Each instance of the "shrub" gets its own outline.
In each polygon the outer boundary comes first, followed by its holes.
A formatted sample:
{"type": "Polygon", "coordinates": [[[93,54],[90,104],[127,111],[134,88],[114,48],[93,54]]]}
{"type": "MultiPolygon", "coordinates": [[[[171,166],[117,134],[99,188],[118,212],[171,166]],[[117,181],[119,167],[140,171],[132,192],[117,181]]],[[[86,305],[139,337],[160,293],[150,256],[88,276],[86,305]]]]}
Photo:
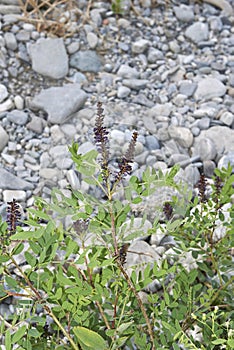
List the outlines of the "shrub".
{"type": "Polygon", "coordinates": [[[215,171],[211,195],[207,196],[207,182],[203,175],[198,183],[198,196],[187,195],[189,202],[183,202],[184,190],[182,185],[175,182],[178,166],[163,174],[147,167],[141,177],[131,175],[137,132],[133,132],[129,148],[120,161],[118,169],[112,169],[110,164],[109,139],[108,131],[105,126],[102,106],[99,102],[94,135],[97,151],[92,150],[83,155],[79,154],[79,145],[73,142],[69,149],[77,171],[92,188],[90,193],[69,189],[65,191],[53,190],[50,202],[40,198],[35,199],[35,207],[27,210],[27,217],[19,227],[20,209],[15,201],[9,203],[7,222],[0,222],[1,241],[0,270],[2,278],[0,289],[1,301],[7,300],[14,305],[15,312],[0,318],[2,341],[6,349],[82,349],[86,350],[117,349],[232,349],[234,345],[233,322],[233,275],[232,254],[234,226],[234,211],[232,202],[234,177],[231,167],[215,171]],[[169,186],[179,194],[162,204],[160,217],[155,217],[150,228],[145,231],[146,215],[142,215],[140,227],[136,228],[133,207],[152,197],[159,186],[169,186]],[[146,247],[149,238],[166,233],[169,243],[165,244],[161,258],[156,260],[148,253],[134,251],[134,243],[144,241],[146,247]],[[135,257],[135,265],[129,263],[130,254],[135,257]]]}

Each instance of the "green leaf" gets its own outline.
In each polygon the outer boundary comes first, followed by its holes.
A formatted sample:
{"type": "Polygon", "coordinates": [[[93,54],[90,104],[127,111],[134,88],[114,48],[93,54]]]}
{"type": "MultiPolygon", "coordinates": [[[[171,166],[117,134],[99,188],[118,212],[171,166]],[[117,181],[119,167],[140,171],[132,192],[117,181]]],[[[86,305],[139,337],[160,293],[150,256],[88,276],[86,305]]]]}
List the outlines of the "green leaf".
{"type": "Polygon", "coordinates": [[[44,231],[44,227],[39,227],[37,230],[33,231],[22,231],[15,234],[10,237],[11,240],[24,240],[37,239],[41,237],[43,235],[44,231]]]}
{"type": "Polygon", "coordinates": [[[142,202],[142,198],[141,197],[137,197],[132,200],[132,204],[138,204],[142,202]]]}
{"type": "Polygon", "coordinates": [[[134,322],[135,321],[129,321],[131,322],[124,323],[120,325],[117,329],[117,331],[120,335],[121,334],[131,326],[134,322]]]}
{"type": "Polygon", "coordinates": [[[234,348],[234,339],[228,339],[227,343],[229,346],[234,348]]]}
{"type": "Polygon", "coordinates": [[[12,344],[10,330],[8,329],[5,334],[5,344],[6,350],[11,350],[12,348],[12,344]]]}
{"type": "Polygon", "coordinates": [[[11,254],[13,257],[13,255],[17,255],[21,253],[24,248],[24,245],[21,243],[19,243],[13,250],[11,254]]]}
{"type": "Polygon", "coordinates": [[[25,254],[25,256],[26,260],[30,266],[34,267],[36,265],[37,261],[37,260],[33,255],[26,251],[25,254]]]}
{"type": "Polygon", "coordinates": [[[26,325],[24,325],[18,329],[13,335],[12,339],[12,343],[15,344],[25,335],[25,332],[27,328],[26,325]]]}
{"type": "Polygon", "coordinates": [[[220,339],[217,339],[213,341],[212,340],[212,344],[217,345],[223,344],[227,342],[227,340],[225,339],[218,338],[220,339]]]}
{"type": "Polygon", "coordinates": [[[17,281],[13,278],[9,276],[6,275],[5,278],[7,285],[12,288],[17,288],[18,286],[18,285],[17,281]]]}
{"type": "Polygon", "coordinates": [[[78,340],[83,350],[107,350],[107,348],[105,340],[97,333],[93,331],[83,327],[78,326],[73,328],[74,333],[78,340]]]}
{"type": "Polygon", "coordinates": [[[6,262],[10,260],[10,257],[6,255],[1,255],[0,258],[0,263],[2,263],[6,262]]]}
{"type": "Polygon", "coordinates": [[[41,334],[38,330],[34,328],[35,329],[30,329],[28,332],[28,336],[35,338],[39,338],[41,335],[41,334]]]}

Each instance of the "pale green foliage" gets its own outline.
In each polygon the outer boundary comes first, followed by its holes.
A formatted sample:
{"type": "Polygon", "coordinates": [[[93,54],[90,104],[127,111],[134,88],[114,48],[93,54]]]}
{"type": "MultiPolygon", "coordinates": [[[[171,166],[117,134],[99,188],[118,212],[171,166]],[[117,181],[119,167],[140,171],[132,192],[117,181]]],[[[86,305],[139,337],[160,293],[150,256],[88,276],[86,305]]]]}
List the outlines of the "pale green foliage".
{"type": "MultiPolygon", "coordinates": [[[[188,203],[184,216],[167,222],[167,231],[177,242],[173,255],[161,261],[160,267],[156,262],[146,265],[143,273],[137,273],[134,269],[129,279],[124,274],[125,267],[121,264],[114,248],[113,234],[118,245],[146,235],[143,231],[137,230],[131,235],[123,234],[124,224],[127,218],[134,220],[132,204],[139,203],[152,195],[159,186],[170,186],[180,191],[180,187],[173,180],[179,168],[175,167],[165,175],[148,167],[141,178],[131,176],[123,191],[123,198],[117,200],[114,193],[108,199],[98,198],[86,193],[70,189],[70,197],[55,188],[52,194],[52,201],[49,205],[45,200],[38,198],[34,208],[28,210],[27,229],[18,226],[17,232],[8,238],[6,223],[0,222],[1,239],[0,272],[3,278],[0,287],[1,301],[14,293],[17,313],[7,320],[0,320],[2,340],[7,350],[12,349],[12,344],[18,345],[18,349],[70,349],[99,350],[129,349],[180,349],[180,343],[187,349],[224,349],[231,350],[234,342],[233,327],[233,284],[231,248],[233,244],[234,222],[234,210],[232,205],[229,210],[230,220],[226,222],[221,207],[230,201],[233,191],[234,175],[231,174],[231,168],[217,172],[223,183],[218,203],[214,204],[214,197],[197,208],[198,199],[188,203]],[[161,289],[147,296],[147,303],[140,305],[136,295],[155,280],[161,285],[161,289]],[[179,258],[189,251],[196,262],[196,268],[186,269],[179,258]],[[218,220],[226,227],[226,233],[216,241],[212,239],[218,220]],[[142,310],[147,314],[153,331],[154,346],[149,337],[149,328],[142,310]],[[27,264],[25,268],[17,264],[18,254],[23,254],[27,264]],[[70,219],[70,225],[64,228],[63,221],[66,217],[70,219]],[[17,279],[11,274],[17,272],[17,279]],[[48,327],[48,316],[51,322],[48,327]],[[95,240],[90,239],[90,233],[95,240]]],[[[70,148],[71,155],[78,171],[93,188],[99,187],[106,194],[96,152],[92,151],[85,155],[79,155],[79,147],[74,143],[70,148]]],[[[147,234],[152,234],[160,225],[156,217],[153,227],[147,234]]],[[[172,206],[176,208],[180,205],[180,200],[175,198],[172,206]]],[[[120,183],[115,191],[119,191],[120,183]]]]}

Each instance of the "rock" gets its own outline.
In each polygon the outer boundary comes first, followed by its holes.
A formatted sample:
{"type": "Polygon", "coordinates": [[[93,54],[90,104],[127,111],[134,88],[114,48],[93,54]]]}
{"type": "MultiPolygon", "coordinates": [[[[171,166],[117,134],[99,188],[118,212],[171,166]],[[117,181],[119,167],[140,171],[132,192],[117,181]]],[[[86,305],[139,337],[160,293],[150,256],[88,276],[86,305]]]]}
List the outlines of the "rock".
{"type": "Polygon", "coordinates": [[[198,44],[199,42],[208,40],[209,36],[208,26],[207,23],[196,22],[187,28],[185,32],[185,36],[195,43],[198,44]]]}
{"type": "Polygon", "coordinates": [[[10,32],[6,32],[4,35],[5,42],[6,46],[8,49],[13,51],[17,49],[17,42],[16,38],[14,34],[10,32]]]}
{"type": "Polygon", "coordinates": [[[179,85],[179,92],[182,94],[188,96],[186,97],[191,97],[194,93],[197,87],[197,84],[192,82],[182,81],[179,85]]]}
{"type": "Polygon", "coordinates": [[[199,120],[198,121],[197,126],[198,126],[200,130],[205,130],[209,128],[210,126],[210,118],[208,117],[204,117],[199,120]]]}
{"type": "Polygon", "coordinates": [[[117,97],[121,99],[124,98],[125,98],[130,95],[131,91],[131,89],[127,87],[123,86],[120,86],[118,89],[117,93],[117,97]]]}
{"type": "Polygon", "coordinates": [[[3,201],[6,203],[12,201],[14,199],[18,202],[25,202],[26,200],[26,192],[21,190],[4,190],[3,193],[3,201]]]}
{"type": "Polygon", "coordinates": [[[119,130],[111,130],[110,134],[110,138],[111,142],[112,140],[116,142],[120,145],[123,145],[125,141],[125,133],[119,130]]]}
{"type": "Polygon", "coordinates": [[[20,95],[16,95],[14,98],[14,102],[16,109],[22,110],[24,107],[24,100],[20,95]]]}
{"type": "Polygon", "coordinates": [[[66,175],[67,177],[67,179],[73,190],[79,190],[81,186],[80,182],[74,170],[73,169],[69,169],[71,170],[68,170],[66,175]]]}
{"type": "Polygon", "coordinates": [[[42,109],[48,113],[48,121],[53,124],[61,124],[68,120],[71,115],[77,111],[82,108],[87,98],[87,94],[81,90],[79,84],[69,84],[62,87],[52,87],[48,89],[43,90],[37,95],[33,99],[31,103],[31,107],[37,109],[42,109]]]}
{"type": "Polygon", "coordinates": [[[226,125],[228,126],[232,126],[232,125],[234,122],[234,115],[231,113],[227,111],[225,112],[221,115],[220,120],[221,121],[226,125]]]}
{"type": "Polygon", "coordinates": [[[155,136],[151,135],[147,135],[146,138],[146,146],[148,150],[152,150],[159,149],[160,147],[159,142],[155,136]]]}
{"type": "Polygon", "coordinates": [[[158,60],[160,60],[164,59],[164,55],[162,51],[158,49],[151,47],[150,47],[148,51],[148,55],[147,58],[149,63],[154,63],[158,60]]]}
{"type": "Polygon", "coordinates": [[[77,42],[70,42],[72,43],[67,46],[67,50],[70,55],[73,54],[78,51],[80,46],[79,42],[75,41],[77,42]]]}
{"type": "Polygon", "coordinates": [[[100,58],[95,51],[88,50],[86,51],[81,51],[77,52],[71,56],[70,61],[70,62],[71,67],[77,68],[79,70],[83,72],[91,72],[98,73],[102,68],[102,63],[100,58]]]}
{"type": "Polygon", "coordinates": [[[207,160],[203,161],[203,172],[206,177],[210,178],[214,175],[214,171],[216,167],[216,166],[215,162],[214,162],[210,160],[207,160]]]}
{"type": "Polygon", "coordinates": [[[131,89],[136,90],[138,90],[145,89],[147,85],[149,82],[148,80],[144,79],[125,79],[122,81],[123,85],[124,85],[131,89]]]}
{"type": "Polygon", "coordinates": [[[4,149],[8,142],[9,138],[8,134],[6,132],[2,126],[0,124],[0,152],[4,149]]]}
{"type": "Polygon", "coordinates": [[[207,138],[213,141],[215,145],[217,152],[218,155],[222,155],[225,151],[226,152],[234,151],[234,130],[229,128],[225,126],[216,126],[212,127],[207,130],[202,130],[200,134],[197,138],[195,138],[194,146],[195,148],[197,143],[199,144],[203,138],[207,138]]]}
{"type": "Polygon", "coordinates": [[[32,118],[30,122],[26,125],[28,130],[34,131],[36,133],[41,134],[43,130],[43,122],[41,118],[36,116],[32,116],[32,118]]]}
{"type": "Polygon", "coordinates": [[[182,5],[174,7],[174,11],[177,19],[178,19],[182,22],[188,23],[194,20],[194,12],[192,7],[188,6],[182,4],[182,5]]]}
{"type": "Polygon", "coordinates": [[[117,72],[117,75],[123,78],[128,79],[137,78],[135,79],[139,78],[140,74],[136,69],[129,66],[125,64],[123,64],[123,66],[122,64],[117,72]]]}
{"type": "Polygon", "coordinates": [[[19,14],[21,13],[21,9],[20,6],[8,5],[0,5],[0,14],[6,15],[8,14],[12,15],[13,14],[19,14]]]}
{"type": "Polygon", "coordinates": [[[30,183],[22,179],[21,179],[13,174],[2,168],[0,168],[0,188],[4,190],[6,189],[11,190],[29,190],[33,189],[33,185],[30,183]]]}
{"type": "Polygon", "coordinates": [[[194,96],[196,100],[208,100],[217,97],[223,96],[226,92],[226,88],[224,84],[219,80],[215,78],[212,78],[208,77],[199,81],[198,84],[197,90],[195,91],[194,96]]]}
{"type": "Polygon", "coordinates": [[[209,160],[214,160],[216,156],[217,152],[215,144],[210,138],[203,138],[199,140],[199,143],[197,142],[194,147],[193,156],[194,156],[198,155],[202,161],[209,160]]]}
{"type": "Polygon", "coordinates": [[[0,84],[0,103],[5,100],[8,96],[8,92],[6,87],[2,84],[0,84]]]}
{"type": "Polygon", "coordinates": [[[7,118],[10,122],[15,124],[18,125],[25,125],[27,123],[28,119],[28,114],[22,111],[18,110],[14,110],[12,111],[7,113],[7,118]]]}
{"type": "Polygon", "coordinates": [[[157,129],[155,119],[149,116],[144,116],[143,119],[144,125],[146,129],[152,133],[156,133],[157,129]]]}
{"type": "Polygon", "coordinates": [[[173,107],[171,103],[166,103],[164,104],[158,104],[150,109],[148,113],[150,117],[154,117],[161,116],[169,117],[173,109],[173,107]]]}
{"type": "Polygon", "coordinates": [[[228,154],[223,156],[219,161],[218,164],[218,168],[221,169],[224,167],[225,168],[227,168],[229,163],[231,164],[229,165],[231,165],[233,169],[233,174],[234,172],[234,150],[230,152],[228,152],[228,154]]]}
{"type": "Polygon", "coordinates": [[[91,32],[90,31],[87,35],[87,40],[89,45],[91,49],[93,49],[97,46],[98,42],[98,38],[96,34],[91,32]]]}
{"type": "Polygon", "coordinates": [[[143,52],[147,49],[149,45],[149,41],[144,39],[141,39],[133,43],[132,44],[132,52],[136,54],[144,53],[143,52]]]}
{"type": "Polygon", "coordinates": [[[64,44],[63,39],[59,38],[49,38],[45,39],[40,39],[34,44],[29,43],[27,46],[28,52],[31,58],[32,62],[32,69],[38,73],[52,78],[54,79],[58,79],[62,78],[66,76],[68,72],[68,58],[64,44]]]}
{"type": "Polygon", "coordinates": [[[185,148],[189,148],[192,146],[193,142],[193,136],[190,130],[184,127],[182,127],[170,125],[168,129],[168,130],[170,137],[179,143],[179,145],[185,148]]]}
{"type": "Polygon", "coordinates": [[[200,178],[200,174],[196,166],[190,165],[189,165],[185,168],[184,173],[183,180],[187,182],[193,188],[198,182],[200,178]]]}
{"type": "Polygon", "coordinates": [[[52,180],[58,176],[58,169],[48,168],[41,168],[39,171],[40,178],[41,177],[49,180],[50,179],[52,180]]]}
{"type": "Polygon", "coordinates": [[[134,266],[134,272],[135,270],[137,275],[141,272],[143,277],[144,273],[144,270],[148,263],[152,263],[158,262],[161,260],[159,254],[157,254],[155,250],[149,244],[144,241],[139,240],[130,244],[129,248],[128,249],[126,260],[126,266],[128,274],[131,274],[132,268],[130,267],[134,266]]]}

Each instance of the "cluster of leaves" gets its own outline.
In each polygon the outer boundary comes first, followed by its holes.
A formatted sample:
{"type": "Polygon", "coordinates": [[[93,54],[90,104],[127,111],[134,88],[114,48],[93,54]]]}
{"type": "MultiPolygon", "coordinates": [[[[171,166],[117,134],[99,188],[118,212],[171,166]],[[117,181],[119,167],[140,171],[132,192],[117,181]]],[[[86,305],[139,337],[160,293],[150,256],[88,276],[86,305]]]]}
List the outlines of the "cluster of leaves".
{"type": "MultiPolygon", "coordinates": [[[[176,244],[171,255],[161,261],[145,265],[142,274],[133,269],[131,273],[126,269],[125,260],[129,244],[132,240],[147,235],[139,229],[129,235],[125,223],[129,217],[133,224],[132,204],[140,203],[147,197],[151,196],[159,186],[170,186],[183,191],[173,180],[179,168],[174,167],[165,175],[147,167],[141,178],[130,175],[137,135],[134,131],[128,150],[119,163],[119,169],[114,172],[109,166],[109,135],[103,124],[103,109],[99,103],[94,133],[98,151],[93,150],[83,155],[79,154],[79,147],[75,142],[70,146],[70,153],[77,170],[90,186],[101,189],[104,195],[98,198],[71,188],[69,196],[56,189],[52,193],[51,204],[40,198],[36,200],[34,208],[28,209],[27,218],[20,227],[15,224],[19,219],[19,208],[15,202],[9,203],[8,220],[0,223],[1,242],[0,253],[0,301],[13,297],[16,312],[7,318],[1,317],[0,326],[3,345],[8,350],[15,344],[15,349],[81,349],[85,350],[144,349],[180,349],[182,345],[187,349],[230,349],[234,348],[233,319],[233,297],[232,253],[234,226],[234,205],[228,207],[228,218],[223,209],[233,195],[234,176],[231,168],[216,171],[212,195],[206,199],[206,182],[202,176],[199,185],[199,195],[187,204],[182,217],[174,214],[181,211],[181,201],[175,198],[161,206],[166,218],[166,233],[174,237],[176,244]],[[156,293],[148,291],[146,302],[141,297],[142,291],[155,281],[160,287],[156,293]],[[185,267],[182,258],[189,255],[194,259],[194,266],[185,267]],[[120,201],[115,195],[125,179],[123,197],[120,201]],[[217,227],[224,227],[224,233],[217,237],[217,227]],[[70,220],[70,226],[63,227],[64,219],[70,220]],[[21,265],[22,257],[25,263],[21,265]]],[[[150,235],[162,226],[156,217],[152,228],[146,233],[150,235]]]]}

